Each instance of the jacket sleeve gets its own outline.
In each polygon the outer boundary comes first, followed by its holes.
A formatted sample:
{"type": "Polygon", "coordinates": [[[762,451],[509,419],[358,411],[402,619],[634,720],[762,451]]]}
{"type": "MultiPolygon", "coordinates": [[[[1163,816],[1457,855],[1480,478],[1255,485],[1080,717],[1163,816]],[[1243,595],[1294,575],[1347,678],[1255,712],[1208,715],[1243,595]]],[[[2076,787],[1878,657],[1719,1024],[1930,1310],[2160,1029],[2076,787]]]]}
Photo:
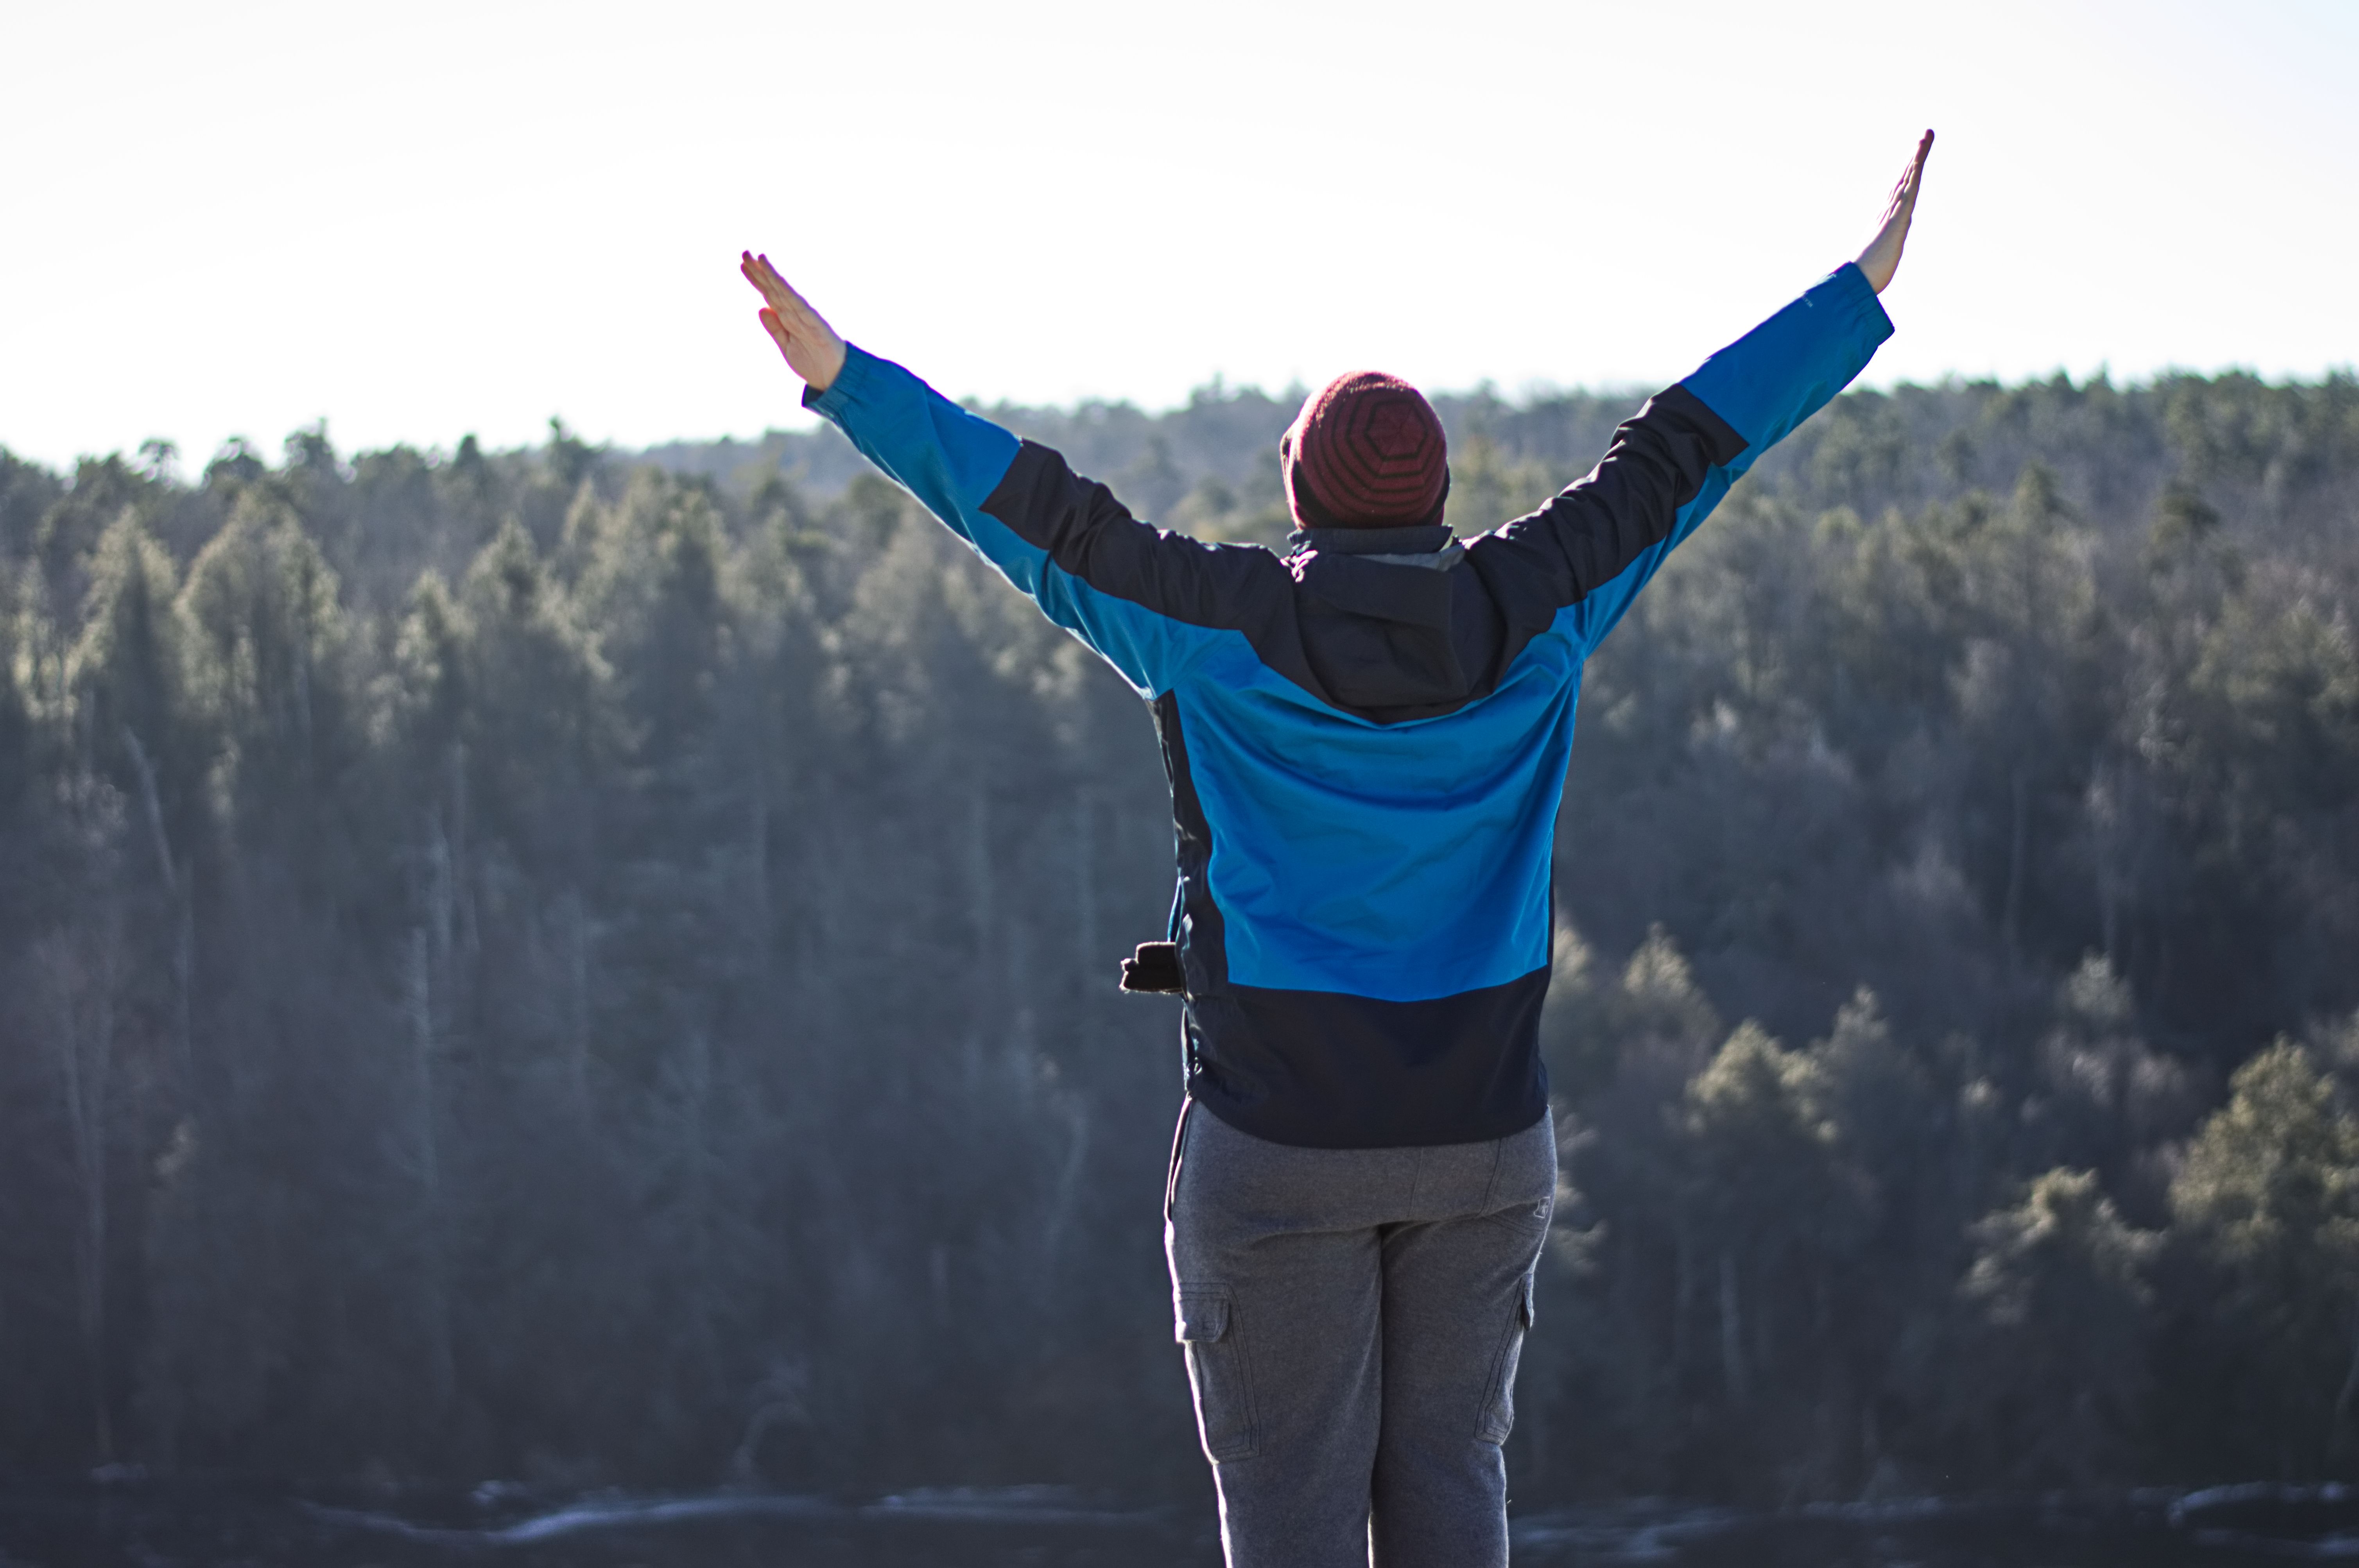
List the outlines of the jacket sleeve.
{"type": "Polygon", "coordinates": [[[1864,276],[1854,264],[1847,264],[1648,404],[1620,428],[1599,466],[1533,514],[1509,524],[1489,541],[1507,546],[1585,652],[1602,641],[1671,551],[1698,526],[1754,460],[1854,381],[1894,329],[1864,276]]]}
{"type": "Polygon", "coordinates": [[[839,427],[864,456],[917,498],[1048,615],[1103,657],[1146,697],[1167,691],[1193,655],[1233,622],[1238,607],[1267,595],[1258,579],[1284,571],[1265,550],[1205,544],[1137,522],[1103,485],[1075,476],[1057,452],[1026,440],[958,406],[898,365],[848,345],[845,367],[824,393],[805,393],[804,404],[839,427]]]}

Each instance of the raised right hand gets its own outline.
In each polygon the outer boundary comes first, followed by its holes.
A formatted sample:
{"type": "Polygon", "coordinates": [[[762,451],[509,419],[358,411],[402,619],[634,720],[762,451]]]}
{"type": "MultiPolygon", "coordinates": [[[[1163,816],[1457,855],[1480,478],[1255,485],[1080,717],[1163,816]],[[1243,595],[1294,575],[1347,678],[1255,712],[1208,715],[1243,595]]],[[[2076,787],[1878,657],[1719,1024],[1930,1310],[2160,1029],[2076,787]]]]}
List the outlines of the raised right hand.
{"type": "Polygon", "coordinates": [[[1881,227],[1856,261],[1872,287],[1879,294],[1887,287],[1899,264],[1920,187],[1925,164],[1934,139],[1934,132],[1929,128],[1922,135],[1912,158],[1892,193],[1881,227]]]}

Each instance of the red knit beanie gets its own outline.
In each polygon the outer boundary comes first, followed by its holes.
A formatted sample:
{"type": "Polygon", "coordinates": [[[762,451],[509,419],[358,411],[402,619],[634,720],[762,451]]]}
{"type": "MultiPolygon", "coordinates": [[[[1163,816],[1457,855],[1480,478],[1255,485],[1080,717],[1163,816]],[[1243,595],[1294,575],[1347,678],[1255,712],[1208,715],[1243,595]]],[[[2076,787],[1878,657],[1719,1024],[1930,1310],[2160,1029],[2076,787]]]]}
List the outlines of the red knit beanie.
{"type": "Polygon", "coordinates": [[[1308,400],[1280,443],[1281,468],[1296,526],[1400,526],[1439,523],[1448,486],[1445,436],[1438,417],[1424,397],[1407,383],[1387,373],[1362,371],[1341,375],[1308,400]]]}

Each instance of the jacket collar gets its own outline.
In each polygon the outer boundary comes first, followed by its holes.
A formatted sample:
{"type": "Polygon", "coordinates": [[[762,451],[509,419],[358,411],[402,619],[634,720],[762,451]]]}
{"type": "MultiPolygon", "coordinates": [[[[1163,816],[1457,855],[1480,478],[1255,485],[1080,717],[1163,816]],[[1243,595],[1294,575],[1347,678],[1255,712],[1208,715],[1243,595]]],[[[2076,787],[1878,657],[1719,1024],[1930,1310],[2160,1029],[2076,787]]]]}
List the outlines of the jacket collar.
{"type": "Polygon", "coordinates": [[[1290,533],[1288,540],[1289,558],[1319,554],[1348,555],[1374,558],[1386,564],[1409,565],[1446,570],[1464,556],[1446,524],[1384,528],[1338,526],[1302,528],[1290,533]]]}

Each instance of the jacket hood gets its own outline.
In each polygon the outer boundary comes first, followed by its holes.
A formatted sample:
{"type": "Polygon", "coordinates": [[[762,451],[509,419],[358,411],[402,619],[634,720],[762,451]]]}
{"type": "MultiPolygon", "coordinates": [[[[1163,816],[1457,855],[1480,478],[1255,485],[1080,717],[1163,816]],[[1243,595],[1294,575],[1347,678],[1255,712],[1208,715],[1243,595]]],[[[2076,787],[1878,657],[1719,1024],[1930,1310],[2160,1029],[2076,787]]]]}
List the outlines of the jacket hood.
{"type": "Polygon", "coordinates": [[[1290,535],[1286,564],[1296,583],[1297,616],[1307,662],[1332,701],[1383,721],[1419,716],[1417,710],[1440,711],[1464,701],[1488,672],[1501,642],[1501,618],[1478,574],[1465,568],[1466,552],[1444,524],[1393,527],[1311,527],[1290,535]]]}

